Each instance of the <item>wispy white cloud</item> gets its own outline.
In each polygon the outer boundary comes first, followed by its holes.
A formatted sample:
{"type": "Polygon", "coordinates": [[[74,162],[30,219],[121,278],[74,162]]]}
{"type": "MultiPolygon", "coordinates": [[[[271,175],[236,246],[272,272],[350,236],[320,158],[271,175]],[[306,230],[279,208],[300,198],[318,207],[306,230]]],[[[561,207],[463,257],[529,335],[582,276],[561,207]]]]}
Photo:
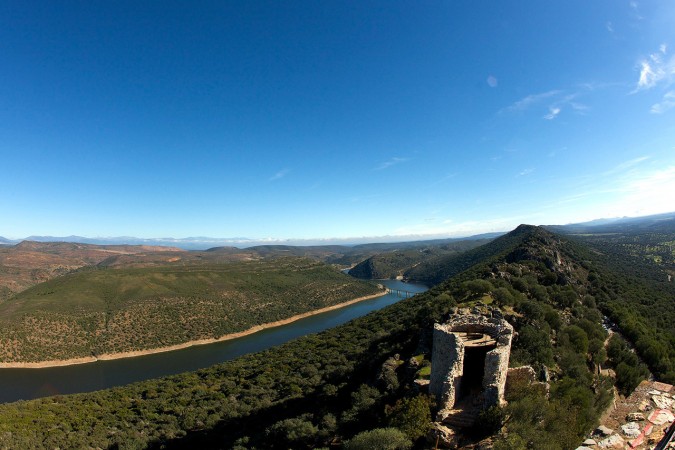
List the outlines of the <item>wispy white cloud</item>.
{"type": "Polygon", "coordinates": [[[624,87],[632,85],[632,83],[620,82],[601,82],[593,81],[591,82],[587,82],[576,85],[578,89],[583,91],[592,92],[604,89],[619,87],[624,87]]]}
{"type": "Polygon", "coordinates": [[[640,62],[641,68],[637,88],[642,89],[649,88],[653,87],[656,83],[663,75],[663,73],[656,73],[652,67],[652,63],[648,60],[644,60],[640,62]]]}
{"type": "Polygon", "coordinates": [[[635,174],[622,182],[619,198],[607,207],[607,214],[618,216],[636,216],[669,212],[675,210],[675,198],[672,194],[675,190],[675,166],[670,166],[663,169],[635,174]]]}
{"type": "Polygon", "coordinates": [[[556,118],[559,114],[561,112],[561,108],[559,107],[549,107],[549,113],[545,115],[544,114],[544,118],[548,120],[552,120],[556,118]]]}
{"type": "Polygon", "coordinates": [[[439,185],[446,182],[451,179],[456,177],[459,174],[456,172],[452,172],[454,173],[450,173],[443,177],[423,187],[423,189],[427,189],[434,188],[439,185]]]}
{"type": "Polygon", "coordinates": [[[590,107],[584,104],[579,103],[575,102],[570,102],[569,105],[574,111],[580,114],[584,115],[590,108],[590,107]]]}
{"type": "Polygon", "coordinates": [[[606,22],[606,29],[611,33],[615,32],[614,31],[613,25],[611,21],[607,21],[609,22],[606,22]]]}
{"type": "Polygon", "coordinates": [[[515,112],[524,111],[546,99],[559,95],[562,92],[559,90],[552,90],[542,93],[529,95],[515,102],[511,105],[501,110],[500,112],[515,112]]]}
{"type": "Polygon", "coordinates": [[[396,229],[394,235],[415,237],[428,239],[436,237],[461,236],[468,236],[488,232],[507,231],[512,229],[519,224],[527,221],[527,218],[522,216],[514,216],[512,217],[494,217],[481,220],[467,221],[458,221],[448,218],[443,219],[439,218],[435,218],[431,221],[424,220],[423,222],[404,226],[396,229]]]}
{"type": "Polygon", "coordinates": [[[657,103],[651,106],[650,112],[654,114],[661,114],[669,110],[675,106],[675,90],[671,90],[664,95],[660,103],[657,103]]]}
{"type": "Polygon", "coordinates": [[[637,157],[619,164],[608,170],[602,173],[603,176],[607,176],[622,173],[651,158],[648,156],[640,156],[642,157],[637,157]]]}
{"type": "Polygon", "coordinates": [[[643,20],[644,18],[641,14],[639,10],[639,5],[637,1],[630,1],[629,5],[633,11],[634,18],[638,20],[643,20]]]}
{"type": "Polygon", "coordinates": [[[283,169],[279,171],[276,174],[269,178],[269,181],[272,182],[280,179],[286,176],[290,171],[290,169],[283,169]]]}
{"type": "Polygon", "coordinates": [[[665,43],[660,45],[659,50],[642,59],[638,64],[639,68],[639,76],[637,85],[632,93],[653,88],[658,85],[663,85],[667,86],[673,83],[675,76],[675,56],[668,57],[667,46],[665,43]]]}
{"type": "MultiPolygon", "coordinates": [[[[542,117],[547,120],[554,120],[565,108],[570,109],[578,114],[584,114],[591,108],[577,100],[581,93],[577,91],[571,93],[556,89],[542,93],[529,95],[515,102],[511,105],[499,111],[501,113],[511,113],[522,112],[535,107],[541,109],[541,104],[544,104],[548,111],[542,117]]],[[[583,86],[583,90],[592,90],[587,86],[583,86]]]]}
{"type": "Polygon", "coordinates": [[[383,162],[374,168],[374,170],[383,170],[398,164],[409,161],[409,158],[394,157],[389,160],[384,162],[383,162]]]}
{"type": "Polygon", "coordinates": [[[533,168],[527,168],[518,173],[517,177],[520,177],[529,175],[534,172],[535,169],[533,168]]]}
{"type": "Polygon", "coordinates": [[[661,161],[657,163],[652,157],[642,156],[624,162],[603,173],[574,182],[574,187],[569,194],[565,195],[544,208],[560,218],[549,223],[580,222],[591,219],[629,216],[631,217],[675,211],[675,198],[672,194],[675,190],[675,165],[661,161]],[[651,164],[643,164],[649,160],[651,164]]]}

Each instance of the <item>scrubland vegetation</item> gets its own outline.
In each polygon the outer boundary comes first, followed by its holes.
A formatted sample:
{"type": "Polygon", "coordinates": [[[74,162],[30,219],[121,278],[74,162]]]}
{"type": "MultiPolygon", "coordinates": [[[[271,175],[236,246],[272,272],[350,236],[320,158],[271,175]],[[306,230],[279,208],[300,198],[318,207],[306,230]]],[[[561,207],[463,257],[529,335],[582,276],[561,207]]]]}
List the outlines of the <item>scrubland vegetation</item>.
{"type": "Polygon", "coordinates": [[[495,449],[575,449],[612,399],[614,382],[625,395],[649,374],[645,360],[659,379],[670,379],[673,346],[658,338],[660,327],[648,327],[649,316],[635,314],[643,334],[630,333],[630,322],[621,322],[621,314],[615,314],[619,328],[611,336],[603,325],[603,314],[611,314],[638,299],[629,295],[632,291],[663,309],[661,291],[641,277],[623,279],[632,289],[627,291],[618,270],[596,258],[597,254],[579,242],[533,227],[520,227],[511,234],[494,241],[477,264],[421,294],[323,333],[307,336],[263,352],[194,372],[97,392],[0,405],[0,447],[55,446],[133,448],[182,448],[211,447],[245,449],[264,448],[327,448],[336,444],[348,449],[373,448],[373,442],[388,442],[391,449],[428,448],[426,437],[436,409],[434,402],[413,380],[428,377],[433,322],[443,321],[454,308],[499,308],[517,332],[510,359],[511,366],[531,365],[542,379],[549,379],[549,395],[539,386],[514,384],[507,392],[508,406],[482,412],[475,427],[466,431],[465,442],[476,442],[488,437],[495,449]],[[599,374],[599,367],[615,369],[617,380],[599,374]],[[654,348],[663,351],[657,365],[649,357],[654,348]]]}
{"type": "Polygon", "coordinates": [[[155,268],[107,269],[88,269],[43,283],[25,291],[0,304],[0,362],[31,362],[74,358],[164,347],[201,339],[217,338],[227,334],[244,331],[256,325],[273,322],[378,292],[377,286],[351,278],[322,263],[302,258],[290,257],[239,263],[155,268]]]}

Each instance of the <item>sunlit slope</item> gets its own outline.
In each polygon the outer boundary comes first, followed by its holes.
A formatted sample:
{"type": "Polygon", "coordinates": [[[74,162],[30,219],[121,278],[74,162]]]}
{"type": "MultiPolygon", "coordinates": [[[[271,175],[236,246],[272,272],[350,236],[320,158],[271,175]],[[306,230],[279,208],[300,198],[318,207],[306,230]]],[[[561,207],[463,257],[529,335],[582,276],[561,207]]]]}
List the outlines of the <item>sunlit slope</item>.
{"type": "Polygon", "coordinates": [[[366,279],[385,279],[400,276],[427,261],[436,261],[444,257],[456,255],[487,243],[490,239],[466,239],[443,244],[420,246],[416,248],[403,248],[386,251],[370,257],[362,261],[350,270],[349,274],[356,277],[366,279]]]}
{"type": "Polygon", "coordinates": [[[485,260],[509,251],[519,245],[523,239],[533,232],[534,227],[527,225],[522,225],[511,232],[485,244],[457,254],[443,255],[428,259],[404,272],[404,276],[410,280],[433,286],[485,260]]]}
{"type": "Polygon", "coordinates": [[[174,267],[89,270],[64,276],[35,286],[0,304],[0,362],[35,361],[62,359],[157,348],[202,339],[215,338],[231,333],[243,331],[255,325],[277,321],[302,313],[333,305],[378,292],[373,285],[353,279],[322,263],[302,258],[283,258],[272,260],[222,264],[174,267]]]}
{"type": "Polygon", "coordinates": [[[154,254],[157,259],[168,260],[174,258],[179,260],[189,253],[177,248],[135,245],[99,245],[62,242],[44,242],[24,241],[16,245],[0,247],[0,302],[30,287],[74,271],[83,267],[96,265],[108,259],[121,258],[142,259],[154,254]]]}

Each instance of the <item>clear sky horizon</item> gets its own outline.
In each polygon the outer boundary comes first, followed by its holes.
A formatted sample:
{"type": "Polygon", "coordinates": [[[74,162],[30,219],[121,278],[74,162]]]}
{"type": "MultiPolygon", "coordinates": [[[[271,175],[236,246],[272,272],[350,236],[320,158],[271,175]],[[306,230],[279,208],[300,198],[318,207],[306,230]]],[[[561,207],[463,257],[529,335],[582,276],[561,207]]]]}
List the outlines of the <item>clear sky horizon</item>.
{"type": "Polygon", "coordinates": [[[173,237],[201,236],[287,239],[344,238],[375,236],[457,236],[512,229],[519,224],[564,224],[606,217],[636,216],[675,211],[675,2],[614,0],[549,2],[525,1],[391,2],[264,2],[129,2],[0,2],[0,212],[0,236],[19,238],[34,235],[173,237]]]}

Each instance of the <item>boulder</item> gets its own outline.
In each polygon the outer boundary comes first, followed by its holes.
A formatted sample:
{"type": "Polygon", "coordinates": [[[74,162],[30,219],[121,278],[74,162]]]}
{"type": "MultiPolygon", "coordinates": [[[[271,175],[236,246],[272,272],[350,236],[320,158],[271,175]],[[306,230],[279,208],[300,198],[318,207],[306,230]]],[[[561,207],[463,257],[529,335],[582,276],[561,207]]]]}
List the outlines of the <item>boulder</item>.
{"type": "Polygon", "coordinates": [[[611,429],[603,425],[601,425],[594,431],[594,435],[607,436],[609,436],[615,432],[611,429]]]}
{"type": "Polygon", "coordinates": [[[433,423],[432,427],[427,436],[428,441],[443,448],[456,448],[459,441],[459,437],[453,429],[439,423],[433,423]]]}
{"type": "Polygon", "coordinates": [[[673,403],[673,399],[666,397],[662,395],[652,395],[651,399],[653,401],[657,408],[662,409],[669,409],[673,403]]]}
{"type": "Polygon", "coordinates": [[[622,425],[621,424],[621,429],[625,435],[629,437],[630,438],[634,438],[638,437],[641,433],[639,424],[636,422],[629,422],[629,423],[622,425]]]}
{"type": "Polygon", "coordinates": [[[614,448],[617,449],[624,449],[624,440],[618,434],[614,434],[599,442],[598,445],[599,448],[610,449],[614,448]]]}
{"type": "Polygon", "coordinates": [[[675,421],[675,417],[671,411],[663,409],[658,411],[653,412],[649,417],[649,421],[655,425],[661,425],[675,421]]]}
{"type": "Polygon", "coordinates": [[[590,447],[598,445],[597,444],[597,443],[594,439],[590,438],[588,439],[587,439],[582,443],[584,447],[585,446],[590,447]]]}
{"type": "Polygon", "coordinates": [[[638,408],[641,411],[645,412],[653,410],[653,408],[652,406],[648,400],[643,400],[640,404],[638,408]]]}
{"type": "Polygon", "coordinates": [[[643,421],[646,419],[642,413],[633,412],[635,413],[630,413],[626,416],[626,420],[630,422],[634,422],[643,421]]]}

